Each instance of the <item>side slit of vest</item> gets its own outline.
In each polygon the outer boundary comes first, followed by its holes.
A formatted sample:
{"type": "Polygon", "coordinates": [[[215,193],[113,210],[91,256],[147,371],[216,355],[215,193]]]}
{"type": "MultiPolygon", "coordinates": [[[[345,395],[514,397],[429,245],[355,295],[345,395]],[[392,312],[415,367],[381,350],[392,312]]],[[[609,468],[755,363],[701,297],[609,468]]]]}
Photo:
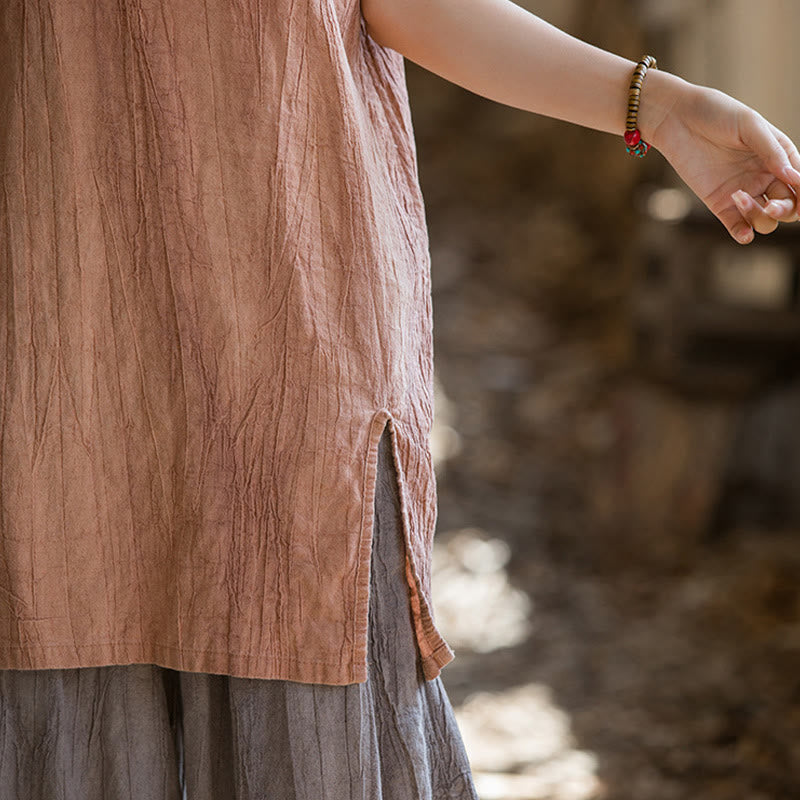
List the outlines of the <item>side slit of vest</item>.
{"type": "Polygon", "coordinates": [[[367,647],[371,557],[373,544],[378,462],[378,449],[385,430],[390,434],[393,470],[400,507],[405,557],[405,573],[411,619],[413,626],[418,655],[418,668],[425,680],[432,680],[438,676],[442,668],[454,658],[454,653],[435,626],[432,611],[423,591],[410,542],[408,507],[403,471],[398,450],[397,436],[392,415],[384,409],[374,416],[369,438],[370,446],[364,477],[364,501],[356,593],[355,644],[355,682],[367,681],[367,647]]]}

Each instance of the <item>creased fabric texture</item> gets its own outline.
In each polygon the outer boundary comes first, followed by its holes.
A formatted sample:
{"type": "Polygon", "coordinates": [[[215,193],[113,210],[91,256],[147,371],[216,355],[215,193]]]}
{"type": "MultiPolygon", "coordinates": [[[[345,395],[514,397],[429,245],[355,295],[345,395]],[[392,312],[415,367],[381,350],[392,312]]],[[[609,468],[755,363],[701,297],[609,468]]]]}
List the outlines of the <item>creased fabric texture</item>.
{"type": "Polygon", "coordinates": [[[407,599],[401,509],[392,470],[391,442],[386,435],[381,442],[370,587],[368,671],[367,682],[336,686],[177,671],[146,664],[36,671],[0,670],[0,800],[181,800],[217,800],[478,800],[467,757],[441,677],[424,680],[407,599]]]}
{"type": "Polygon", "coordinates": [[[356,0],[3,0],[0,11],[0,668],[35,669],[149,663],[178,670],[339,685],[367,680],[368,577],[377,442],[390,421],[402,501],[409,601],[425,677],[431,680],[455,656],[433,623],[429,564],[436,516],[435,480],[429,443],[433,406],[430,270],[428,242],[402,56],[369,38],[356,0]]]}

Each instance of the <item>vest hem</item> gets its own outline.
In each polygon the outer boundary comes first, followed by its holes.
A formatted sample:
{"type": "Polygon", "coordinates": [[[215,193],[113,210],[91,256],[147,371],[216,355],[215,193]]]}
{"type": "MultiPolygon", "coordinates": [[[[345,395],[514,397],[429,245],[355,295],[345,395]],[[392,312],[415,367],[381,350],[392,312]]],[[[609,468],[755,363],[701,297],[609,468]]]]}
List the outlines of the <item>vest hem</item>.
{"type": "Polygon", "coordinates": [[[150,664],[179,671],[224,674],[233,677],[286,680],[302,683],[341,685],[366,682],[367,676],[365,668],[359,663],[352,665],[287,657],[274,657],[258,654],[240,654],[224,651],[190,650],[152,642],[119,641],[85,645],[46,645],[19,647],[0,644],[0,670],[26,670],[67,669],[135,664],[150,664]],[[304,677],[299,679],[298,673],[302,673],[304,677]]]}

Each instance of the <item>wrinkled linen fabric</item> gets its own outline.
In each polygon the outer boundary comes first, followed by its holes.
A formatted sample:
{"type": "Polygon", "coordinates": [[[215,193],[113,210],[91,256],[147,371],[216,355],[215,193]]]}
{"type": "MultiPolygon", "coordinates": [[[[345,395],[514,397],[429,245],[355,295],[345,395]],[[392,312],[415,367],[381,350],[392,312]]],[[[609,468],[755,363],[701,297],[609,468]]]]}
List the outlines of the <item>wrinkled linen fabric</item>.
{"type": "Polygon", "coordinates": [[[370,586],[368,681],[341,686],[176,671],[154,665],[140,664],[53,670],[0,670],[0,800],[181,800],[213,800],[478,800],[467,756],[441,677],[426,681],[421,671],[407,597],[401,511],[392,470],[391,443],[387,435],[381,440],[370,586]]]}
{"type": "Polygon", "coordinates": [[[431,680],[455,656],[434,623],[429,585],[436,514],[435,480],[429,442],[433,411],[431,294],[428,241],[402,56],[369,38],[356,0],[4,0],[0,7],[0,650],[0,668],[35,669],[150,663],[177,670],[339,685],[366,681],[369,569],[378,440],[389,422],[401,495],[409,605],[425,677],[431,680]]]}

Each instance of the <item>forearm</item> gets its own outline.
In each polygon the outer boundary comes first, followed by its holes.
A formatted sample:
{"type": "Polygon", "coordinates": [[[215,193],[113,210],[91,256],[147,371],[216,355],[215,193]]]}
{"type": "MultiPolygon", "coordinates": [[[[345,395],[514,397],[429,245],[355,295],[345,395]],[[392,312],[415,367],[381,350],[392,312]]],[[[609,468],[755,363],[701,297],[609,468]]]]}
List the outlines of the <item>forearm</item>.
{"type": "MultiPolygon", "coordinates": [[[[380,44],[395,50],[411,61],[472,92],[507,105],[606,132],[621,134],[625,127],[628,89],[635,63],[570,36],[509,0],[360,0],[369,35],[380,44]]],[[[677,93],[690,85],[673,75],[651,70],[646,77],[642,95],[639,126],[647,141],[674,102],[677,93]]]]}

